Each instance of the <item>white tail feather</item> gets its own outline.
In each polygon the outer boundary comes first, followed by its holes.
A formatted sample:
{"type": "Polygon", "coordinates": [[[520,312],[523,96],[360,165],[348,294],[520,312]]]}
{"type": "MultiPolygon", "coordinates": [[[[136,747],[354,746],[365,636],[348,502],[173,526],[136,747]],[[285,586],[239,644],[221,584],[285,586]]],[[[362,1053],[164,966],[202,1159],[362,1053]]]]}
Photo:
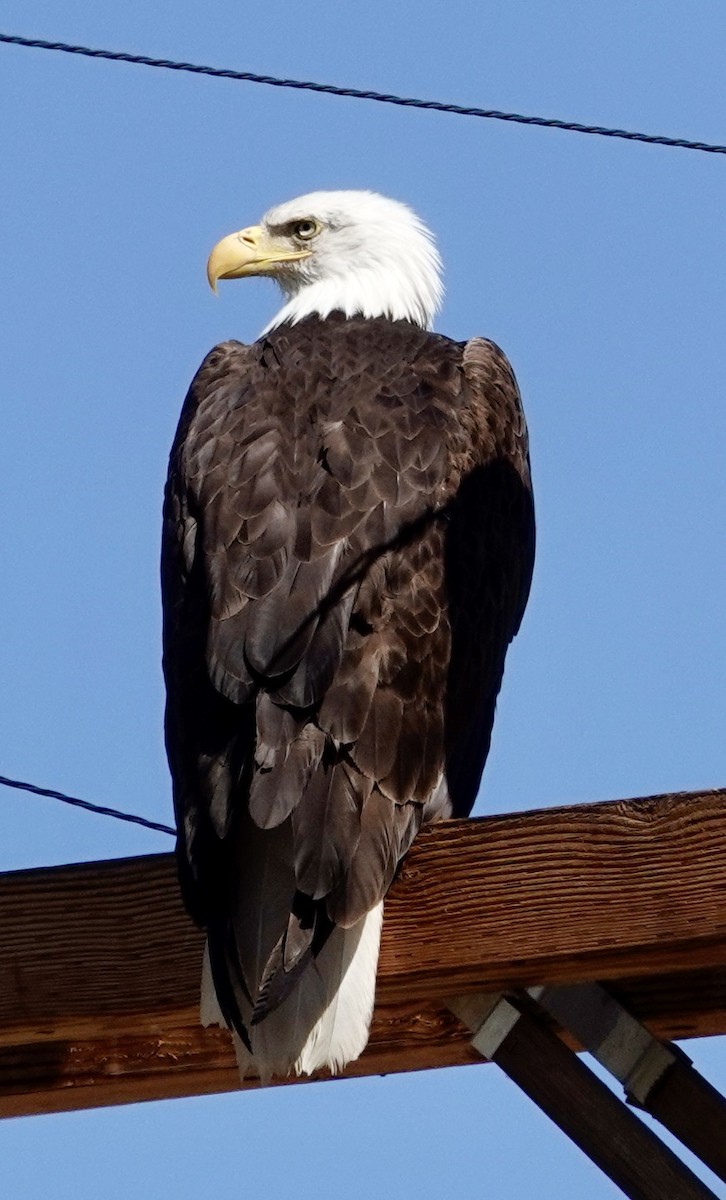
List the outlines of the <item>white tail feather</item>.
{"type": "MultiPolygon", "coordinates": [[[[324,1066],[334,1073],[359,1056],[367,1044],[374,1005],[376,977],[383,917],[383,901],[380,901],[363,919],[350,929],[336,929],[333,936],[339,933],[344,944],[336,988],[334,973],[329,981],[328,990],[333,990],[332,998],[309,1035],[295,1064],[297,1074],[309,1074],[324,1066]]],[[[318,962],[325,957],[327,945],[318,957],[318,962]]],[[[323,963],[320,970],[325,973],[327,963],[323,963]]]]}
{"type": "Polygon", "coordinates": [[[203,1027],[216,1026],[227,1027],[217,999],[211,971],[208,942],[205,941],[202,970],[200,1008],[200,1020],[203,1027]]]}
{"type": "MultiPolygon", "coordinates": [[[[367,1044],[374,1003],[375,985],[383,916],[382,900],[359,922],[349,929],[336,927],[318,956],[304,972],[293,992],[280,1006],[262,1021],[249,1029],[252,1046],[251,1054],[236,1036],[235,1049],[241,1076],[256,1074],[266,1083],[273,1075],[284,1076],[294,1070],[298,1074],[310,1074],[323,1067],[335,1073],[360,1055],[367,1044]]],[[[203,1024],[225,1024],[214,992],[208,956],[205,952],[202,979],[201,1019],[203,1024]]]]}

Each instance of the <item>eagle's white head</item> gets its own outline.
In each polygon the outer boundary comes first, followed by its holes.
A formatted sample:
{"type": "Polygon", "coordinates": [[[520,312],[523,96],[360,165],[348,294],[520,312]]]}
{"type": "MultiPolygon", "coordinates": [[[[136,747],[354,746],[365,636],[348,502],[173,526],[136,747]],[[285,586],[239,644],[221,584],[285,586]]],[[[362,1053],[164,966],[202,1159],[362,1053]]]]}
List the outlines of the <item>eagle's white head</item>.
{"type": "Polygon", "coordinates": [[[270,209],[257,226],[250,226],[221,240],[213,249],[208,262],[208,280],[215,291],[217,279],[263,274],[276,280],[287,301],[263,332],[285,323],[295,323],[312,314],[325,317],[336,309],[348,315],[408,320],[429,329],[442,300],[441,261],[431,233],[411,209],[401,203],[367,191],[314,192],[270,209]]]}

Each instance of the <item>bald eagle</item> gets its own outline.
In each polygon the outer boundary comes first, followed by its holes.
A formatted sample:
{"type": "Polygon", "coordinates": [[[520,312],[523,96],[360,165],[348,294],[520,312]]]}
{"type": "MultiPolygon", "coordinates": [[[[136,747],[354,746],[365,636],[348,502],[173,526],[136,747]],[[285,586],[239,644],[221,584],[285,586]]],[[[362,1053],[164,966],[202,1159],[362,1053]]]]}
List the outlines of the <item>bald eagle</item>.
{"type": "Polygon", "coordinates": [[[277,1075],[339,1069],[363,1051],[369,1034],[385,893],[421,825],[470,813],[487,755],[507,646],[519,628],[529,590],[534,555],[534,524],[526,427],[515,378],[503,353],[488,340],[454,341],[429,331],[442,296],[440,260],[431,233],[407,206],[369,192],[315,192],[269,210],[260,223],[220,240],[208,260],[209,282],[262,274],[278,283],[286,302],[253,345],[228,341],[211,350],[189,387],[172,450],[165,498],[162,563],[167,744],[178,829],[178,864],[184,903],[208,936],[202,983],[202,1020],[232,1029],[242,1074],[277,1075]]]}

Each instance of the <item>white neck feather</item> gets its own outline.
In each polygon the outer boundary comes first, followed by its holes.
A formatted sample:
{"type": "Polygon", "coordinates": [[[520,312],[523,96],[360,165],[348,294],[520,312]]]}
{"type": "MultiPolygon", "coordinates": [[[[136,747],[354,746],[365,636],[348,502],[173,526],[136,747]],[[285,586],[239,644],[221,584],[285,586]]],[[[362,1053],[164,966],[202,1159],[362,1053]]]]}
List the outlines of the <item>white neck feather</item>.
{"type": "Polygon", "coordinates": [[[348,317],[359,315],[367,318],[386,317],[392,320],[408,320],[426,329],[432,328],[434,316],[440,300],[441,286],[434,290],[416,290],[409,279],[392,277],[391,272],[384,276],[381,270],[369,269],[351,273],[347,276],[312,281],[293,294],[263,330],[263,335],[285,323],[294,324],[311,315],[325,318],[335,311],[341,311],[348,317]]]}

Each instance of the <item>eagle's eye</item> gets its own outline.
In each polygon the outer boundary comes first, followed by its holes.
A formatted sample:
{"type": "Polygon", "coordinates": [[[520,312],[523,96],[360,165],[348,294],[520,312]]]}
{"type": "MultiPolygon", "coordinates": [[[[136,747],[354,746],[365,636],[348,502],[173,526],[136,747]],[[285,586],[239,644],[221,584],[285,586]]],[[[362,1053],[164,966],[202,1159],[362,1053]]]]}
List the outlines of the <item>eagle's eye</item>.
{"type": "Polygon", "coordinates": [[[320,231],[320,226],[318,222],[312,219],[305,219],[295,222],[293,228],[293,234],[298,238],[306,241],[315,237],[320,231]]]}

